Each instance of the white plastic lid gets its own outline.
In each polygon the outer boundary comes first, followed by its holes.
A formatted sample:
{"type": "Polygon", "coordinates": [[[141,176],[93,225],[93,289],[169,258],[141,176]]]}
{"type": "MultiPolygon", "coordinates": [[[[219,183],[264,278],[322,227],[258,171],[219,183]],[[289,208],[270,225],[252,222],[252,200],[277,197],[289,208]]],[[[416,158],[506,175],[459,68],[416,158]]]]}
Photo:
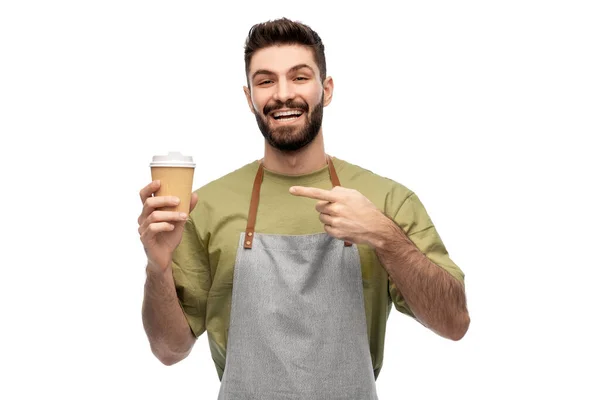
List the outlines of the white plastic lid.
{"type": "Polygon", "coordinates": [[[167,156],[163,155],[157,155],[153,156],[152,162],[150,163],[150,167],[180,167],[195,168],[195,164],[193,160],[192,156],[185,156],[178,152],[168,152],[167,156]]]}

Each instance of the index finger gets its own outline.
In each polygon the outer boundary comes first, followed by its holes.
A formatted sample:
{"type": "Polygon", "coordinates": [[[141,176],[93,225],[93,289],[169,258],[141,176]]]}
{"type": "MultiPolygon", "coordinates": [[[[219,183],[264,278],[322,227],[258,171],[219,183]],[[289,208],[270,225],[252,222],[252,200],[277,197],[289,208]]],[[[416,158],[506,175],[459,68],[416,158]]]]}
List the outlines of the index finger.
{"type": "Polygon", "coordinates": [[[317,200],[321,200],[330,202],[334,202],[338,200],[337,196],[329,190],[320,189],[318,188],[298,186],[292,186],[290,189],[290,193],[294,195],[299,196],[305,197],[317,200]]]}
{"type": "Polygon", "coordinates": [[[156,180],[154,181],[153,181],[142,189],[141,190],[139,194],[140,194],[140,198],[142,202],[143,205],[147,199],[160,188],[160,181],[156,180]]]}

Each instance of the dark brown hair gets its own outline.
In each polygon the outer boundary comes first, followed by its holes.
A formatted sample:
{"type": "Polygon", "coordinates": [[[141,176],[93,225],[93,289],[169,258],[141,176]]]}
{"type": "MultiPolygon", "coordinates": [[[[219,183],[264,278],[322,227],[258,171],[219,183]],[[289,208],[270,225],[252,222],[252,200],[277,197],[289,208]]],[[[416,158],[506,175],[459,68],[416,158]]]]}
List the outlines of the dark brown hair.
{"type": "Polygon", "coordinates": [[[265,22],[254,25],[250,30],[245,45],[245,64],[247,81],[249,80],[248,76],[251,59],[255,52],[261,49],[275,45],[290,44],[294,44],[303,45],[309,47],[313,53],[315,60],[320,72],[320,78],[323,83],[326,77],[326,64],[324,50],[324,46],[318,34],[308,26],[299,22],[292,21],[286,18],[279,19],[265,22]]]}

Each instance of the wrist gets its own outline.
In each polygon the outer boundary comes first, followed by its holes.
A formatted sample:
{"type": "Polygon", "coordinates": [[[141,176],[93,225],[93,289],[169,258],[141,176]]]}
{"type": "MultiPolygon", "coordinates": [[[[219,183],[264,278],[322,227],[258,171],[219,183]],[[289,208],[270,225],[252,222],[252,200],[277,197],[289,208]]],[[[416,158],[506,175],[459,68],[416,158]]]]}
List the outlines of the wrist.
{"type": "Polygon", "coordinates": [[[374,250],[380,250],[386,248],[389,242],[390,236],[395,234],[394,229],[389,222],[392,222],[386,215],[379,211],[377,217],[373,219],[373,229],[370,236],[368,243],[374,250]]]}
{"type": "Polygon", "coordinates": [[[377,252],[393,249],[403,245],[410,241],[402,229],[392,220],[382,213],[380,213],[380,217],[376,219],[375,227],[370,244],[377,252]]]}
{"type": "Polygon", "coordinates": [[[153,275],[151,276],[162,277],[172,274],[171,260],[165,265],[161,265],[148,260],[146,268],[146,272],[147,276],[153,275]]]}

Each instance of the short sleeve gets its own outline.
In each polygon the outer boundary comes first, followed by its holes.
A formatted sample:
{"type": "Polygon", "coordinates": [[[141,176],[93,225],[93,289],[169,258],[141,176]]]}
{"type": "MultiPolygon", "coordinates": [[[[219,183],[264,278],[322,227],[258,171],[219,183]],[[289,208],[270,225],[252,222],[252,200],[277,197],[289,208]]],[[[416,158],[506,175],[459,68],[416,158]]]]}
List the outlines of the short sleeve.
{"type": "Polygon", "coordinates": [[[199,237],[192,220],[188,219],[184,226],[182,241],[173,253],[172,262],[173,275],[178,299],[190,327],[195,336],[198,337],[206,330],[206,308],[207,298],[211,284],[210,266],[206,249],[199,237]]]}
{"type": "MultiPolygon", "coordinates": [[[[439,267],[445,270],[452,276],[464,285],[464,274],[460,268],[452,261],[433,223],[424,206],[416,194],[412,192],[408,192],[399,206],[390,204],[390,209],[388,215],[398,226],[402,228],[418,249],[439,267]]],[[[414,317],[414,315],[408,306],[402,295],[392,282],[390,278],[388,281],[389,293],[396,309],[403,313],[414,317]]]]}

